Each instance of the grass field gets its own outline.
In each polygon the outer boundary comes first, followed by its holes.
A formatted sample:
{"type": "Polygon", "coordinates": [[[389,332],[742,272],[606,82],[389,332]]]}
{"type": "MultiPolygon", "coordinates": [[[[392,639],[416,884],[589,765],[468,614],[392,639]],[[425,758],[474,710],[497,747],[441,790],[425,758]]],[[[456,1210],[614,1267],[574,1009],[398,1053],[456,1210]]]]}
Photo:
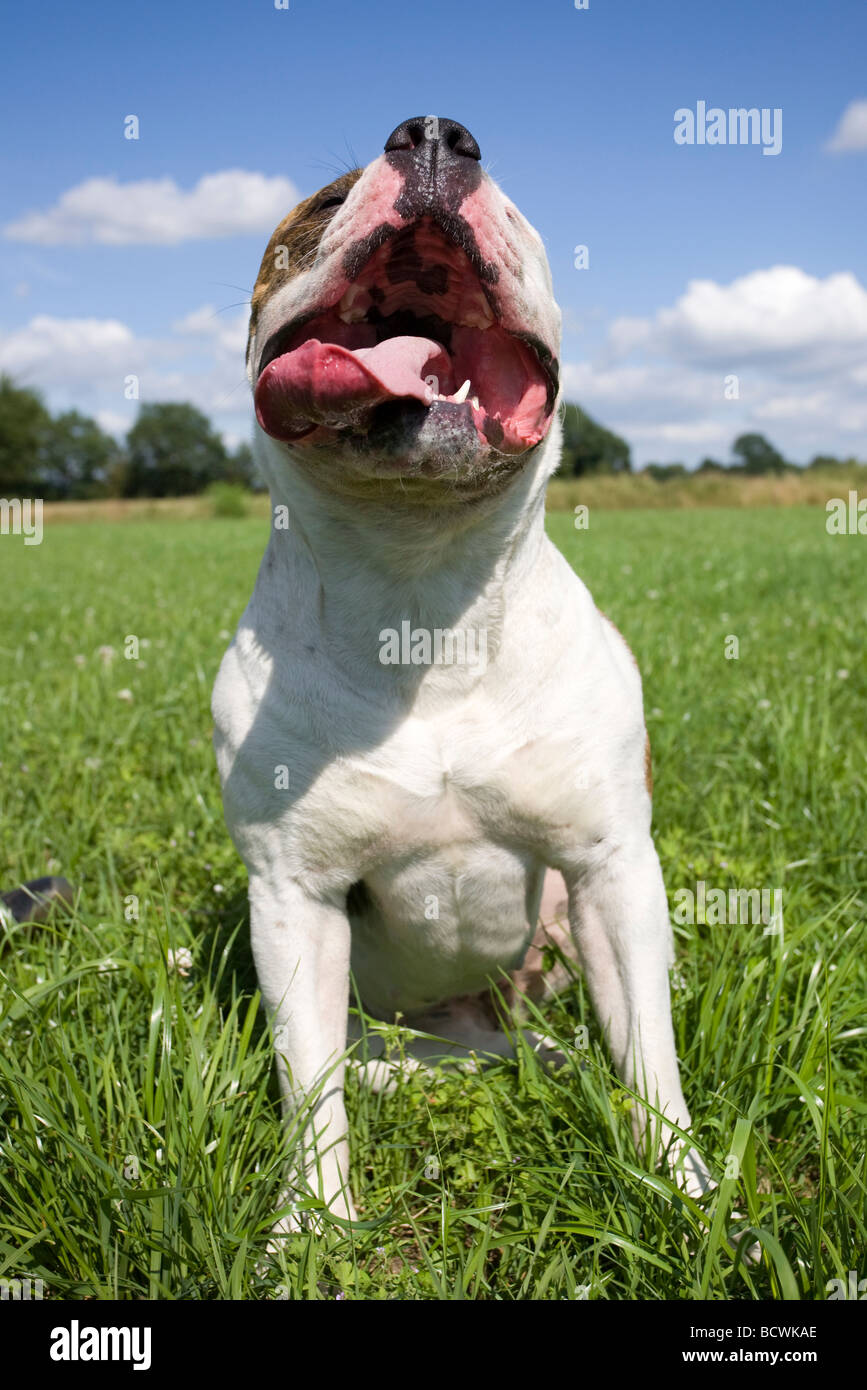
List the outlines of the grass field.
{"type": "Polygon", "coordinates": [[[632,645],[642,670],[656,778],[655,829],[671,905],[678,889],[708,886],[783,890],[784,934],[758,924],[676,926],[675,1029],[698,1140],[722,1185],[699,1206],[682,1200],[667,1179],[642,1167],[629,1141],[628,1101],[612,1073],[580,981],[547,1012],[547,1030],[567,1040],[587,1021],[591,1047],[565,1070],[544,1072],[529,1053],[478,1074],[416,1074],[386,1098],[348,1087],[361,1227],[293,1238],[270,1271],[260,1265],[281,1175],[276,1083],[247,943],[243,871],[225,832],[210,742],[209,695],[217,665],[250,591],[266,536],[263,519],[52,523],[38,548],[8,536],[0,541],[2,705],[0,885],[60,872],[80,888],[76,909],[41,927],[7,927],[0,946],[0,1277],[41,1277],[47,1298],[560,1299],[824,1298],[828,1279],[866,1274],[864,1101],[867,704],[864,647],[867,595],[864,537],[828,537],[821,507],[787,509],[593,512],[589,531],[574,531],[568,513],[552,513],[549,530],[632,645]],[[760,1264],[736,1262],[727,1238],[732,1208],[745,1213],[764,1247],[760,1264]],[[169,969],[168,951],[191,951],[190,970],[169,969]],[[127,637],[139,638],[139,660],[124,658],[127,637]],[[737,659],[725,658],[730,636],[740,640],[737,659]]]}

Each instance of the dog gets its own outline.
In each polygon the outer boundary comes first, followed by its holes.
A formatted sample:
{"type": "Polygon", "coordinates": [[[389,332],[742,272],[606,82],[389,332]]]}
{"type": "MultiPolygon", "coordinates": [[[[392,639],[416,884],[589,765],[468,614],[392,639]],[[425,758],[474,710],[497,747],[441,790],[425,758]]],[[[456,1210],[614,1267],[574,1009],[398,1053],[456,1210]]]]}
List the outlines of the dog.
{"type": "MultiPolygon", "coordinates": [[[[672,937],[661,870],[651,835],[651,776],[639,672],[628,646],[543,531],[545,488],[560,456],[559,315],[542,238],[482,167],[479,146],[467,129],[449,118],[417,117],[400,123],[372,164],[343,174],[290,212],[270,237],[252,298],[246,367],[255,402],[255,454],[272,496],[272,527],[253,595],[219,670],[213,697],[214,739],[227,825],[248,872],[252,947],[264,1003],[271,1017],[287,1127],[304,1114],[304,1159],[294,1161],[278,1231],[300,1228],[299,1199],[311,1190],[335,1217],[354,1221],[343,1088],[351,973],[367,1012],[446,1038],[451,1023],[468,1048],[503,1052],[509,1044],[474,1002],[509,971],[523,992],[544,993],[541,946],[563,898],[570,933],[618,1073],[664,1120],[656,1135],[684,1190],[696,1196],[713,1184],[703,1161],[682,1135],[690,1126],[674,1045],[669,990],[672,937]]],[[[632,1118],[639,1141],[654,1117],[638,1102],[632,1118]]]]}

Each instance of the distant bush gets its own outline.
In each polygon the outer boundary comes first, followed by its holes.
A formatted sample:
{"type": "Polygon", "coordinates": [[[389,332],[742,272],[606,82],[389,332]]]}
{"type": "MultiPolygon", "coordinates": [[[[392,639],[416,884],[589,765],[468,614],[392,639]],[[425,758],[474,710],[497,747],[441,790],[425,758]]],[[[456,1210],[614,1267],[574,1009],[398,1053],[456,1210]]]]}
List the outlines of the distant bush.
{"type": "Polygon", "coordinates": [[[648,463],[643,471],[659,482],[665,482],[677,477],[685,476],[687,472],[685,465],[681,463],[662,464],[658,463],[648,463]]]}
{"type": "Polygon", "coordinates": [[[215,518],[242,518],[248,514],[248,492],[241,484],[218,481],[209,485],[205,492],[211,506],[212,514],[215,518]]]}

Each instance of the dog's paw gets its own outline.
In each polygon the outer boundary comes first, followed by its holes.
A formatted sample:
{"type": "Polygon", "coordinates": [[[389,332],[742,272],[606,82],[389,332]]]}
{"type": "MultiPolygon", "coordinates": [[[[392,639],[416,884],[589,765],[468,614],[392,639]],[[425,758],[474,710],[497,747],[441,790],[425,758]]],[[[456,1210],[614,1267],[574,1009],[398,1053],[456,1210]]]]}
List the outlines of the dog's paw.
{"type": "Polygon", "coordinates": [[[351,1064],[361,1086],[375,1094],[389,1095],[396,1092],[401,1079],[421,1067],[421,1063],[411,1057],[395,1058],[381,1057],[363,1061],[353,1061],[351,1064]]]}
{"type": "Polygon", "coordinates": [[[669,1157],[669,1163],[678,1186],[688,1197],[697,1200],[718,1186],[703,1159],[695,1148],[686,1149],[684,1142],[677,1142],[672,1147],[669,1157]]]}
{"type": "Polygon", "coordinates": [[[298,1200],[297,1194],[285,1194],[280,1204],[281,1214],[274,1222],[263,1256],[256,1265],[257,1275],[267,1278],[274,1263],[279,1261],[289,1242],[298,1235],[316,1235],[322,1238],[340,1241],[346,1237],[348,1223],[355,1223],[359,1220],[353,1201],[348,1194],[338,1193],[328,1210],[319,1205],[307,1206],[298,1200]]]}
{"type": "Polygon", "coordinates": [[[526,1042],[544,1066],[559,1067],[566,1065],[569,1060],[568,1055],[556,1041],[547,1035],[525,1027],[523,1033],[526,1042]]]}
{"type": "Polygon", "coordinates": [[[321,1234],[327,1231],[344,1232],[347,1223],[355,1223],[359,1219],[350,1192],[341,1189],[331,1197],[324,1206],[318,1201],[306,1203],[295,1190],[284,1192],[279,1205],[280,1214],[271,1229],[271,1244],[278,1249],[285,1238],[304,1232],[315,1232],[321,1234]]]}
{"type": "MultiPolygon", "coordinates": [[[[761,1262],[762,1250],[761,1242],[749,1240],[752,1234],[751,1228],[741,1229],[734,1227],[727,1231],[728,1240],[744,1263],[750,1265],[756,1265],[761,1262]]],[[[732,1211],[731,1216],[733,1221],[744,1223],[748,1220],[742,1212],[732,1211]]]]}
{"type": "MultiPolygon", "coordinates": [[[[678,1186],[688,1196],[696,1200],[717,1188],[719,1184],[712,1176],[705,1162],[694,1148],[686,1150],[682,1143],[679,1150],[670,1160],[678,1186]]],[[[752,1265],[757,1264],[761,1258],[761,1245],[753,1240],[740,1252],[739,1247],[750,1237],[750,1231],[734,1226],[727,1231],[728,1240],[740,1254],[740,1258],[746,1263],[752,1265]]],[[[731,1220],[736,1223],[744,1223],[747,1218],[740,1211],[731,1211],[731,1220]]]]}

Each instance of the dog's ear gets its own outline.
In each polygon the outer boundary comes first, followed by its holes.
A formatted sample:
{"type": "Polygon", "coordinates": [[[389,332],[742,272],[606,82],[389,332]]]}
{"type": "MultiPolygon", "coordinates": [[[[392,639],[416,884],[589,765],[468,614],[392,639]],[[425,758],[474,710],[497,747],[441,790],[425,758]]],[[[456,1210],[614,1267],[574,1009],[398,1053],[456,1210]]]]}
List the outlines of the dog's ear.
{"type": "Polygon", "coordinates": [[[284,283],[306,268],[314,256],[325,229],[363,172],[361,168],[353,168],[296,205],[273,232],[262,259],[252,297],[248,344],[255,330],[262,304],[284,283]]]}

